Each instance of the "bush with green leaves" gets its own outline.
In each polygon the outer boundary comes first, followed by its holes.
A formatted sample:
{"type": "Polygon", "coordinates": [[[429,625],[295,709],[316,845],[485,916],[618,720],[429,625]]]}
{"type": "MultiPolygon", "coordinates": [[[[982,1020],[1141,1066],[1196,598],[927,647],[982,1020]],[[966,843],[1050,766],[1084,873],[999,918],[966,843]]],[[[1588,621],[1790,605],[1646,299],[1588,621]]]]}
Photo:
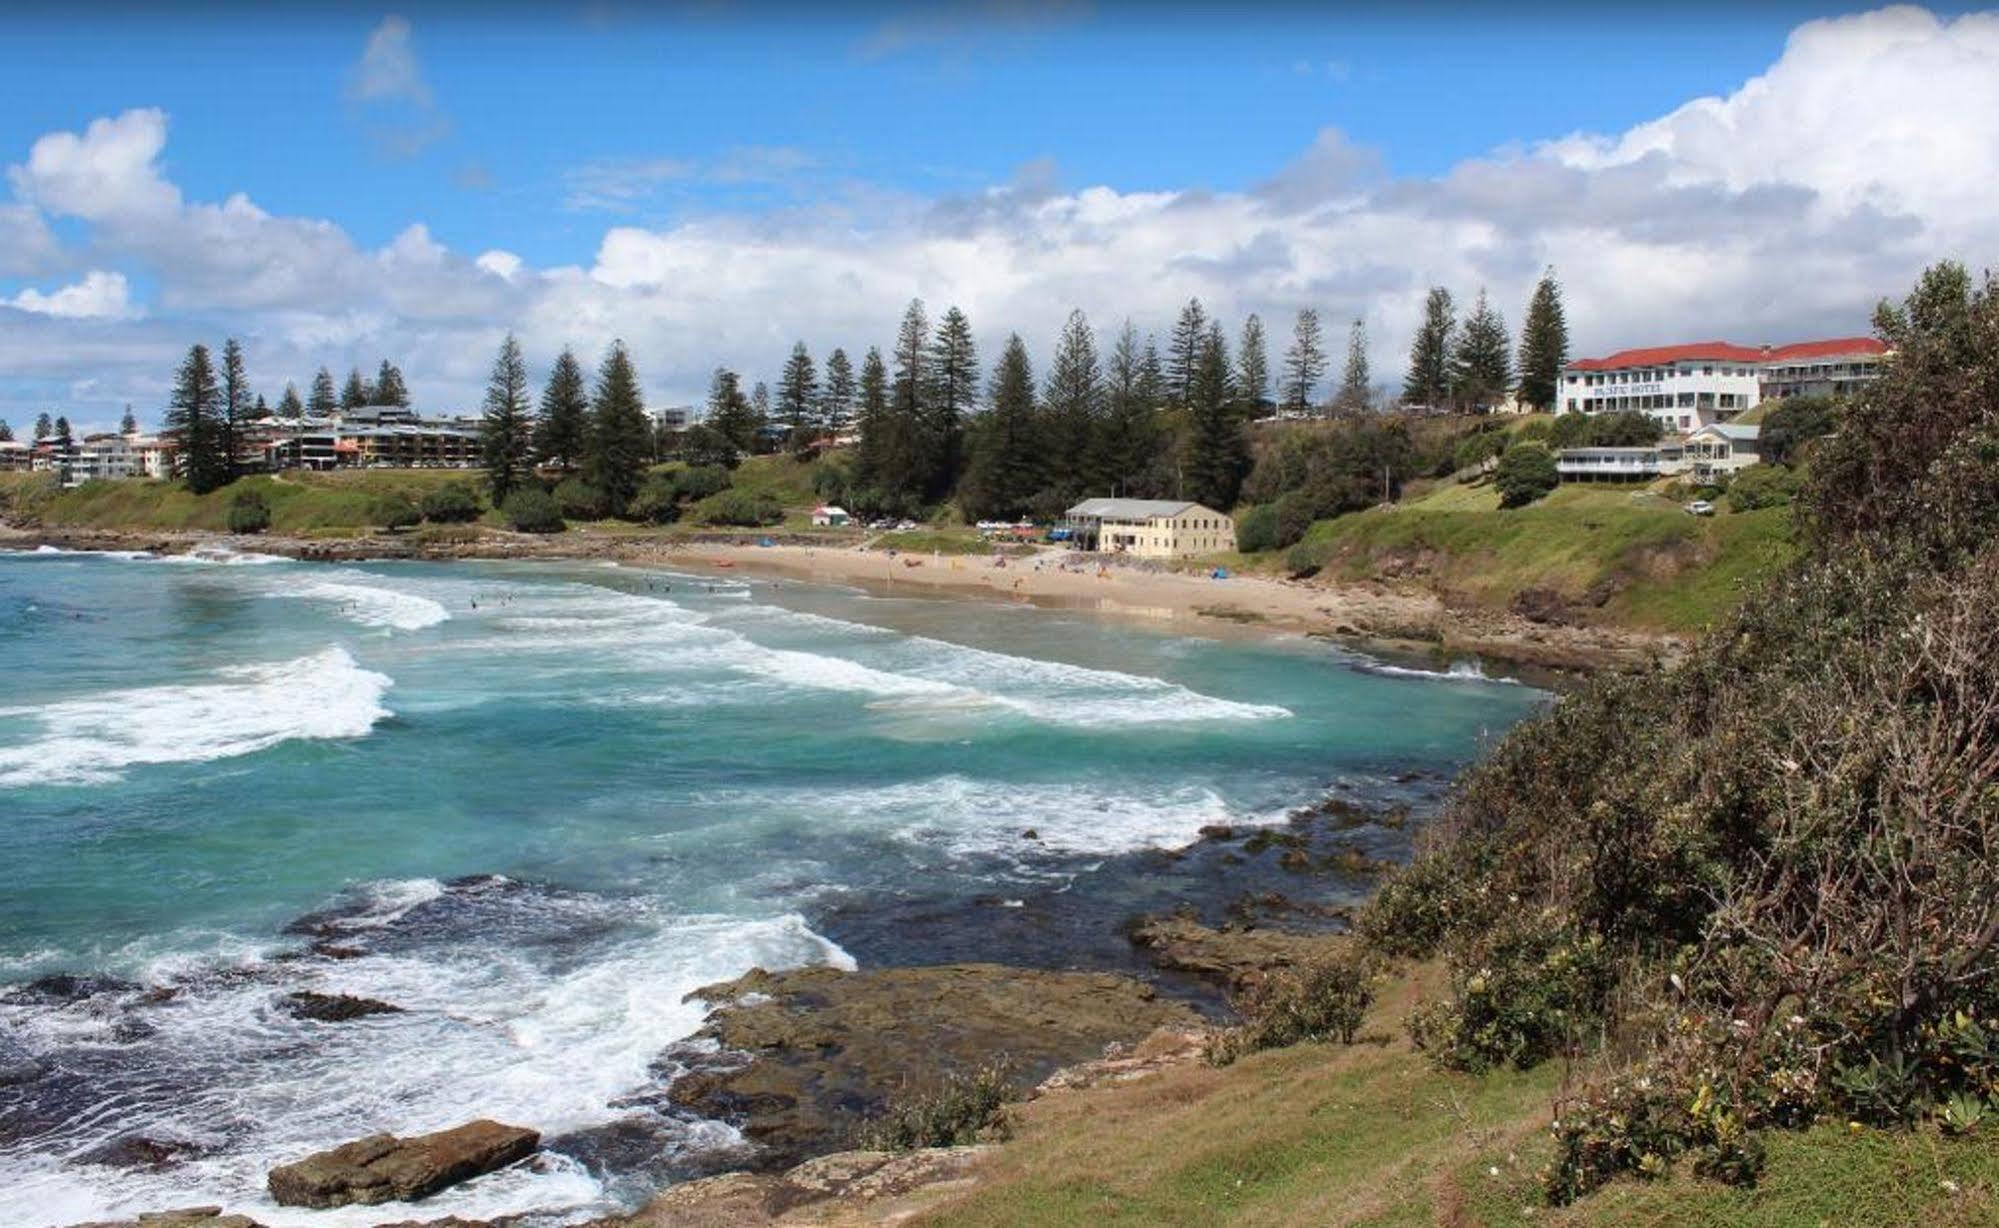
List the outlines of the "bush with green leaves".
{"type": "Polygon", "coordinates": [[[967,1146],[983,1142],[1000,1141],[1012,1135],[1012,1115],[1008,1105],[1020,1097],[1012,1082],[1012,1066],[1004,1057],[967,1072],[951,1073],[935,1091],[896,1101],[859,1131],[858,1144],[870,1150],[905,1151],[936,1147],[967,1146]]]}
{"type": "Polygon", "coordinates": [[[1275,504],[1257,504],[1237,517],[1236,524],[1237,549],[1243,553],[1256,553],[1277,548],[1277,512],[1275,504]]]}
{"type": "Polygon", "coordinates": [[[1787,466],[1758,464],[1745,469],[1733,475],[1727,485],[1726,498],[1731,511],[1746,512],[1790,504],[1802,484],[1802,475],[1787,466]]]}
{"type": "Polygon", "coordinates": [[[382,528],[394,530],[410,527],[422,521],[422,511],[416,500],[399,490],[376,495],[370,506],[369,516],[371,523],[382,528]]]}
{"type": "Polygon", "coordinates": [[[707,524],[720,526],[763,527],[777,525],[783,521],[784,513],[781,503],[773,496],[766,493],[752,493],[731,489],[714,498],[706,508],[703,518],[707,524]]]}
{"type": "Polygon", "coordinates": [[[438,487],[426,493],[420,506],[424,520],[434,524],[467,523],[477,519],[481,512],[480,501],[476,492],[468,483],[453,482],[438,487]]]}
{"type": "Polygon", "coordinates": [[[1540,443],[1515,443],[1502,455],[1494,474],[1494,486],[1501,493],[1501,508],[1517,508],[1534,502],[1554,490],[1560,481],[1554,454],[1540,443]]]}
{"type": "Polygon", "coordinates": [[[1506,450],[1509,436],[1502,430],[1483,430],[1469,434],[1459,441],[1453,452],[1453,466],[1460,471],[1474,471],[1483,467],[1488,461],[1496,459],[1506,450]]]}
{"type": "Polygon", "coordinates": [[[1248,1053],[1310,1041],[1352,1044],[1368,1011],[1385,967],[1382,957],[1361,943],[1352,943],[1330,956],[1302,968],[1282,970],[1261,984],[1254,993],[1235,1004],[1244,1023],[1214,1036],[1207,1049],[1208,1060],[1223,1066],[1248,1053]]]}
{"type": "Polygon", "coordinates": [[[557,508],[564,519],[597,520],[606,516],[607,500],[602,489],[580,477],[571,476],[558,483],[551,494],[557,508]]]}
{"type": "Polygon", "coordinates": [[[717,465],[693,465],[678,471],[673,477],[679,497],[684,501],[693,502],[707,499],[733,486],[733,476],[728,468],[717,465]]]}
{"type": "Polygon", "coordinates": [[[628,515],[634,519],[657,524],[669,524],[677,520],[681,513],[680,493],[673,476],[668,474],[653,474],[647,478],[627,509],[628,515]]]}
{"type": "Polygon", "coordinates": [[[1610,997],[1617,980],[1613,961],[1600,935],[1579,933],[1555,916],[1545,913],[1535,916],[1507,915],[1475,939],[1454,946],[1449,958],[1452,998],[1412,1018],[1412,1039],[1447,1068],[1477,1072],[1507,1066],[1527,1070],[1552,1057],[1584,1052],[1599,1039],[1610,997]]]}
{"type": "Polygon", "coordinates": [[[257,490],[242,490],[232,496],[227,509],[227,525],[229,532],[237,534],[254,534],[263,532],[270,527],[272,517],[270,507],[262,492],[257,490]]]}
{"type": "Polygon", "coordinates": [[[561,510],[553,496],[539,485],[529,485],[515,490],[506,498],[501,509],[508,522],[517,531],[531,533],[560,533],[566,526],[561,510]]]}

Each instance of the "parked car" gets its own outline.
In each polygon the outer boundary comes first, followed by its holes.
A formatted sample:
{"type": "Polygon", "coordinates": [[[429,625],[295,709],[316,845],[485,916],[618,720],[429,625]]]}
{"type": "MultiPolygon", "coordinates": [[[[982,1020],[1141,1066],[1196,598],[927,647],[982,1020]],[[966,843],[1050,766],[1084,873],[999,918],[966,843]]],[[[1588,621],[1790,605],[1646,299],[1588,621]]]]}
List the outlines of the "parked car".
{"type": "Polygon", "coordinates": [[[1699,516],[1711,516],[1715,514],[1715,505],[1709,500],[1695,500],[1685,505],[1685,509],[1688,513],[1699,516]]]}

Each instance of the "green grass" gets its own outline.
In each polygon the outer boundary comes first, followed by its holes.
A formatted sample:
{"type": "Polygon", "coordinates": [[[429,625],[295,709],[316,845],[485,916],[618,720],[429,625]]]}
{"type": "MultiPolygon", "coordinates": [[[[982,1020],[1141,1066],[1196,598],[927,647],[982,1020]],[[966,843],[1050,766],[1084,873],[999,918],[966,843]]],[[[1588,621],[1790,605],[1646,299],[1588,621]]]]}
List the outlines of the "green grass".
{"type": "Polygon", "coordinates": [[[1438,991],[1433,967],[1387,985],[1366,1027],[1387,1040],[1346,1047],[1310,1043],[1252,1055],[1224,1069],[1188,1064],[1135,1083],[1031,1102],[1020,1111],[1015,1139],[995,1152],[975,1189],[942,1197],[915,1222],[935,1228],[1097,1228],[1108,1225],[1487,1225],[1497,1228],[1603,1225],[1686,1228],[1902,1225],[1947,1228],[1999,1222],[1999,1133],[1954,1141],[1932,1131],[1851,1133],[1840,1127],[1766,1134],[1770,1164],[1759,1186],[1748,1191],[1702,1181],[1682,1169],[1657,1182],[1620,1181],[1567,1208],[1548,1208],[1540,1197],[1539,1170],[1553,1154],[1547,1129],[1564,1076],[1558,1065],[1477,1076],[1440,1072],[1401,1039],[1400,1019],[1420,996],[1438,991]]]}
{"type": "Polygon", "coordinates": [[[400,493],[419,500],[428,491],[455,481],[479,486],[480,474],[461,470],[352,470],[323,473],[302,472],[247,477],[223,489],[196,496],[181,483],[135,479],[93,482],[62,492],[41,474],[32,482],[10,482],[0,490],[12,495],[14,516],[29,515],[48,525],[69,528],[226,531],[227,505],[239,491],[260,491],[272,509],[271,533],[311,536],[338,535],[332,531],[365,529],[371,524],[370,509],[383,494],[400,493]]]}
{"type": "Polygon", "coordinates": [[[924,529],[885,533],[874,539],[874,549],[893,549],[912,554],[976,555],[991,554],[996,546],[978,535],[975,529],[924,529]]]}
{"type": "Polygon", "coordinates": [[[1666,631],[1698,631],[1734,607],[1747,589],[1790,557],[1788,508],[1697,518],[1649,487],[1567,484],[1530,507],[1501,511],[1491,485],[1446,484],[1409,503],[1371,510],[1316,524],[1306,537],[1307,548],[1323,552],[1327,575],[1352,582],[1389,574],[1419,578],[1456,601],[1502,609],[1523,589],[1547,589],[1575,602],[1611,594],[1600,606],[1600,617],[1619,624],[1666,631]]]}

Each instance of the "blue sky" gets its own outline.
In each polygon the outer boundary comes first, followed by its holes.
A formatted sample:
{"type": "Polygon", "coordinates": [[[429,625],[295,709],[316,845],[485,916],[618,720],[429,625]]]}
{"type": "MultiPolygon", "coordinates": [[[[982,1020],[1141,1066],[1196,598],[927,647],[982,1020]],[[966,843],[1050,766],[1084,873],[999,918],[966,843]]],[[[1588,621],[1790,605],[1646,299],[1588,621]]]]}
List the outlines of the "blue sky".
{"type": "MultiPolygon", "coordinates": [[[[1743,86],[1763,74],[1792,78],[1800,116],[1823,83],[1906,46],[1913,89],[1941,63],[1982,76],[1992,22],[1937,8],[1856,17],[1791,3],[1612,7],[1072,5],[1015,0],[944,8],[602,5],[566,14],[504,7],[223,6],[189,13],[70,5],[59,18],[1,15],[0,146],[24,239],[0,226],[0,417],[69,397],[87,420],[113,401],[154,395],[158,354],[215,330],[244,333],[276,383],[391,352],[440,400],[471,396],[494,336],[519,328],[535,361],[628,334],[655,395],[686,400],[722,360],[767,375],[793,334],[823,348],[886,340],[900,300],[968,301],[992,351],[1007,328],[1042,346],[1071,306],[1157,325],[1189,291],[1285,324],[1299,305],[1367,319],[1385,383],[1424,285],[1446,280],[1463,300],[1487,285],[1510,317],[1542,265],[1581,263],[1604,218],[1558,217],[1538,229],[1516,204],[1594,200],[1615,214],[1616,239],[1679,260],[1688,237],[1645,238],[1715,212],[1735,246],[1777,242],[1807,220],[1831,233],[1904,218],[1868,240],[1935,229],[1928,205],[1894,183],[1872,193],[1829,147],[1823,164],[1785,152],[1783,174],[1755,172],[1748,143],[1783,140],[1784,109],[1743,86]],[[177,206],[133,200],[99,208],[24,165],[50,134],[77,134],[83,157],[133,157],[119,184],[171,185],[177,206]],[[857,297],[851,313],[802,304],[777,271],[834,247],[900,252],[893,274],[855,266],[816,294],[857,297]],[[387,260],[413,260],[440,279],[428,308],[360,285],[387,260]],[[7,364],[10,323],[46,342],[88,335],[76,361],[7,364]],[[1681,112],[1707,96],[1727,103],[1736,161],[1681,112]],[[1111,258],[1106,218],[1159,227],[1159,240],[1111,258]],[[139,115],[128,147],[86,136],[92,123],[139,115]],[[326,242],[318,264],[274,265],[307,232],[326,242]],[[733,298],[709,283],[686,304],[688,282],[755,270],[733,298]],[[1602,202],[1646,189],[1660,188],[1656,217],[1602,202]],[[1084,269],[1144,259],[1121,288],[1084,269]],[[207,215],[241,193],[266,220],[207,215]],[[1230,213],[1182,236],[1172,222],[1206,208],[1230,213]],[[1417,215],[1433,225],[1403,238],[1387,222],[1417,215]],[[1338,267],[1313,265],[1313,242],[1336,249],[1338,267]],[[1670,120],[1663,142],[1631,134],[1670,120]],[[1270,184],[1300,175],[1280,204],[1270,184]],[[229,277],[270,282],[238,294],[229,277]],[[650,371],[642,339],[661,338],[650,371]]],[[[1866,297],[1778,308],[1778,286],[1745,295],[1732,279],[1710,286],[1709,329],[1864,327],[1866,297]]],[[[1651,333],[1637,304],[1606,302],[1577,322],[1583,348],[1668,340],[1701,316],[1698,288],[1681,287],[1651,333]]],[[[1571,267],[1586,304],[1613,292],[1571,267]]]]}

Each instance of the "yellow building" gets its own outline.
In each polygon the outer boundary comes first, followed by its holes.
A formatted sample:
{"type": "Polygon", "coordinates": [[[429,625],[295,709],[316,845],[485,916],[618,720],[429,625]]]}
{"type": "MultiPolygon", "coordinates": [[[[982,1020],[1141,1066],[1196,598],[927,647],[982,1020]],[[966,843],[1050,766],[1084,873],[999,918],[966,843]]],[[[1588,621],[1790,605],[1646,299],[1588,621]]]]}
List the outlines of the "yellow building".
{"type": "Polygon", "coordinates": [[[1236,539],[1233,518],[1197,503],[1179,500],[1152,500],[1097,498],[1084,501],[1067,510],[1066,523],[1079,549],[1157,558],[1183,557],[1235,550],[1236,539]]]}

